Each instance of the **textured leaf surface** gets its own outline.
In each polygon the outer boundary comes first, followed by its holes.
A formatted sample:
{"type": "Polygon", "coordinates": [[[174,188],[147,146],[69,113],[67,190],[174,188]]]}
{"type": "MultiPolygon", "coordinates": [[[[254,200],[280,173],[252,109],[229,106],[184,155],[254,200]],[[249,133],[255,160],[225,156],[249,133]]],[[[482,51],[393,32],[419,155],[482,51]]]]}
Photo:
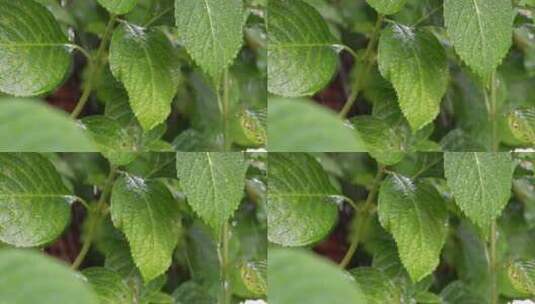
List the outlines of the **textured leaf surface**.
{"type": "Polygon", "coordinates": [[[35,153],[25,153],[21,154],[9,153],[0,153],[0,241],[19,247],[28,247],[44,245],[54,240],[63,232],[70,220],[70,204],[74,199],[64,185],[59,175],[52,164],[44,157],[35,153]]]}
{"type": "Polygon", "coordinates": [[[406,1],[407,0],[367,0],[368,4],[378,11],[380,13],[384,15],[388,15],[398,13],[404,5],[406,1]]]}
{"type": "Polygon", "coordinates": [[[513,169],[513,162],[510,154],[506,153],[492,153],[478,152],[463,153],[445,152],[444,159],[445,177],[455,199],[456,203],[471,221],[477,225],[485,232],[489,231],[491,222],[499,216],[510,198],[511,193],[513,169]]]}
{"type": "Polygon", "coordinates": [[[404,156],[403,149],[403,143],[402,138],[399,133],[395,129],[390,127],[384,120],[370,116],[361,115],[352,120],[352,121],[366,146],[366,150],[369,151],[370,155],[379,162],[388,165],[393,165],[402,160],[404,156]]]}
{"type": "Polygon", "coordinates": [[[180,41],[184,44],[188,52],[199,66],[209,75],[218,80],[223,70],[229,67],[241,48],[243,41],[243,27],[246,20],[242,0],[200,0],[196,1],[186,0],[176,0],[175,5],[175,15],[176,23],[180,37],[180,41]]]}
{"type": "Polygon", "coordinates": [[[127,175],[117,180],[113,188],[111,200],[111,215],[114,225],[125,234],[130,245],[132,256],[146,283],[165,272],[171,263],[172,253],[177,243],[179,224],[179,214],[174,198],[164,184],[158,181],[145,180],[139,177],[127,175]]]}
{"type": "Polygon", "coordinates": [[[338,57],[332,45],[336,42],[326,23],[318,12],[310,5],[300,0],[285,1],[281,0],[270,0],[268,10],[268,26],[269,30],[268,45],[268,90],[272,93],[284,96],[305,96],[314,94],[328,84],[336,70],[338,57]]]}
{"type": "Polygon", "coordinates": [[[94,141],[101,153],[113,163],[117,165],[125,165],[134,160],[137,155],[131,152],[137,152],[135,139],[116,121],[104,116],[97,115],[85,118],[81,121],[84,127],[87,131],[89,135],[94,141]]]}
{"type": "Polygon", "coordinates": [[[383,31],[379,42],[378,58],[380,72],[385,78],[391,81],[396,91],[401,110],[411,126],[412,130],[418,130],[435,119],[439,112],[441,100],[446,91],[448,82],[448,67],[445,50],[437,39],[431,33],[396,24],[383,31]]]}
{"type": "Polygon", "coordinates": [[[334,264],[304,251],[289,249],[272,249],[270,253],[268,267],[268,283],[269,287],[268,296],[270,304],[292,304],[297,303],[320,304],[362,304],[367,303],[365,297],[357,283],[350,279],[350,276],[334,264]]]}
{"type": "Polygon", "coordinates": [[[69,51],[65,44],[69,42],[51,13],[43,6],[31,0],[21,0],[17,1],[5,0],[0,0],[0,90],[9,94],[19,96],[33,96],[42,94],[50,91],[57,87],[63,80],[70,66],[71,62],[69,51]]]}
{"type": "Polygon", "coordinates": [[[123,83],[128,93],[130,105],[139,122],[145,130],[149,130],[166,120],[171,110],[170,106],[176,92],[179,81],[179,63],[173,46],[164,34],[157,29],[144,29],[133,25],[125,24],[115,31],[112,38],[110,49],[110,67],[114,76],[123,83]]]}
{"type": "Polygon", "coordinates": [[[464,62],[477,73],[480,77],[487,78],[490,73],[495,70],[507,53],[512,44],[513,12],[511,1],[503,0],[492,1],[482,0],[444,0],[444,19],[449,37],[456,51],[464,62]]]}
{"type": "Polygon", "coordinates": [[[131,11],[136,5],[138,1],[139,0],[98,0],[99,3],[103,6],[110,12],[114,14],[119,15],[125,14],[131,11]]]}
{"type": "Polygon", "coordinates": [[[239,206],[242,198],[245,184],[245,174],[248,167],[241,153],[195,153],[179,152],[177,155],[176,169],[180,184],[186,195],[189,204],[202,220],[208,224],[217,232],[219,231],[222,226],[234,213],[239,206]]]}
{"type": "Polygon", "coordinates": [[[533,295],[535,295],[535,261],[516,261],[509,265],[508,271],[509,277],[514,287],[519,291],[533,295]]]}
{"type": "Polygon", "coordinates": [[[415,182],[404,176],[393,174],[384,181],[381,186],[378,199],[378,213],[381,224],[385,229],[392,233],[396,242],[400,258],[413,281],[418,281],[431,273],[438,265],[441,250],[447,234],[448,216],[446,205],[439,193],[430,185],[424,182],[415,182]]]}
{"type": "Polygon", "coordinates": [[[123,280],[119,274],[106,268],[100,267],[91,267],[83,270],[83,274],[87,279],[100,300],[100,304],[130,304],[134,301],[132,292],[128,286],[123,280]]]}
{"type": "Polygon", "coordinates": [[[5,152],[93,152],[98,151],[91,141],[77,125],[74,121],[70,119],[67,115],[46,105],[42,101],[10,98],[1,98],[0,103],[0,151],[5,152]]]}
{"type": "Polygon", "coordinates": [[[356,130],[342,120],[333,112],[325,108],[319,106],[307,99],[295,99],[273,98],[269,100],[268,115],[268,143],[269,151],[276,152],[296,152],[300,151],[315,152],[352,152],[367,151],[356,130]]]}
{"type": "Polygon", "coordinates": [[[11,249],[0,250],[0,273],[2,273],[2,278],[0,281],[0,289],[1,301],[5,303],[28,304],[49,304],[66,303],[95,304],[99,303],[96,296],[91,289],[89,285],[82,280],[79,275],[72,271],[66,266],[56,261],[37,252],[11,249]]]}
{"type": "Polygon", "coordinates": [[[388,276],[381,271],[377,269],[369,267],[360,267],[352,270],[350,272],[362,289],[362,290],[366,297],[368,304],[385,304],[383,303],[399,304],[403,303],[401,290],[388,276]]]}
{"type": "Polygon", "coordinates": [[[322,239],[330,232],[337,221],[338,211],[336,203],[339,193],[331,184],[326,173],[314,158],[304,153],[273,153],[268,156],[269,164],[269,171],[268,182],[269,186],[267,207],[268,213],[268,238],[270,242],[286,246],[305,246],[316,242],[322,239]]]}
{"type": "Polygon", "coordinates": [[[520,108],[514,110],[509,114],[508,118],[509,126],[512,131],[513,135],[518,139],[526,143],[530,144],[535,145],[535,108],[520,108]]]}
{"type": "Polygon", "coordinates": [[[259,296],[266,295],[268,290],[267,281],[267,261],[263,261],[255,262],[248,262],[241,266],[240,272],[242,280],[247,289],[255,295],[259,296]]]}

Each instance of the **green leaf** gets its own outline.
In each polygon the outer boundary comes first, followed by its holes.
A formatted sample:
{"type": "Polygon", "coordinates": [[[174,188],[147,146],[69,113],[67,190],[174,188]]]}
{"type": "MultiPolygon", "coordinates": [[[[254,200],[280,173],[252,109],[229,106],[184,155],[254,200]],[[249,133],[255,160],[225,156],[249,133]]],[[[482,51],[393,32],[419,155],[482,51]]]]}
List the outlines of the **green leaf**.
{"type": "Polygon", "coordinates": [[[146,178],[150,178],[167,177],[171,178],[176,176],[176,171],[175,166],[176,162],[175,157],[175,153],[142,153],[131,163],[127,167],[127,171],[132,174],[146,178]]]}
{"type": "Polygon", "coordinates": [[[401,161],[405,154],[402,150],[404,149],[403,144],[403,139],[395,129],[390,127],[388,123],[381,119],[371,116],[361,115],[356,117],[350,121],[354,124],[366,146],[371,156],[381,163],[387,165],[393,165],[401,161]]]}
{"type": "Polygon", "coordinates": [[[532,295],[535,295],[535,261],[517,261],[509,264],[508,271],[509,277],[513,285],[518,291],[532,295]]]}
{"type": "Polygon", "coordinates": [[[115,182],[111,198],[111,215],[114,225],[125,234],[130,246],[133,259],[146,282],[150,281],[166,271],[171,263],[172,253],[177,243],[180,217],[176,203],[172,195],[163,183],[129,175],[125,175],[115,182]]]}
{"type": "Polygon", "coordinates": [[[98,2],[110,12],[114,14],[119,15],[125,14],[131,11],[136,5],[138,1],[139,0],[98,0],[98,2]]]}
{"type": "Polygon", "coordinates": [[[266,295],[268,290],[267,281],[267,261],[263,261],[255,262],[250,262],[244,263],[241,267],[240,271],[242,280],[247,289],[255,295],[259,296],[266,295]]]}
{"type": "Polygon", "coordinates": [[[269,292],[268,296],[270,304],[292,304],[296,303],[319,304],[363,304],[367,303],[365,297],[358,284],[349,278],[350,276],[334,264],[305,251],[292,249],[272,249],[270,253],[268,267],[268,276],[269,292]]]}
{"type": "Polygon", "coordinates": [[[381,14],[385,15],[389,15],[394,14],[400,11],[403,7],[406,1],[407,0],[367,0],[368,4],[371,6],[381,14]]]}
{"type": "Polygon", "coordinates": [[[145,29],[129,24],[124,24],[113,33],[110,49],[110,67],[114,77],[123,83],[128,93],[130,105],[141,126],[146,130],[150,130],[166,120],[171,110],[170,106],[176,93],[180,75],[178,58],[171,43],[165,35],[158,29],[145,29]]]}
{"type": "Polygon", "coordinates": [[[470,220],[482,229],[484,233],[488,232],[491,224],[501,213],[510,198],[511,192],[513,171],[514,167],[510,153],[462,152],[464,153],[445,152],[444,159],[445,177],[457,204],[470,220]]]}
{"type": "Polygon", "coordinates": [[[391,81],[396,91],[401,110],[415,132],[434,120],[439,113],[441,100],[446,91],[448,83],[448,65],[445,51],[438,40],[430,32],[411,28],[400,24],[396,24],[382,31],[378,49],[378,59],[380,72],[385,78],[391,81]]]}
{"type": "Polygon", "coordinates": [[[134,301],[132,292],[127,284],[123,280],[119,274],[111,270],[101,267],[92,267],[83,270],[82,273],[87,279],[98,296],[101,304],[130,304],[134,301]]]}
{"type": "Polygon", "coordinates": [[[93,152],[97,150],[94,145],[79,126],[64,113],[47,106],[43,101],[11,98],[1,98],[0,103],[0,146],[0,151],[9,152],[7,151],[55,152],[59,151],[66,152],[93,152]]]}
{"type": "Polygon", "coordinates": [[[513,16],[513,11],[511,1],[464,0],[444,0],[444,21],[449,38],[455,49],[463,61],[481,77],[486,80],[491,72],[495,70],[507,53],[512,44],[513,16]]]}
{"type": "Polygon", "coordinates": [[[485,299],[472,288],[466,284],[462,281],[458,280],[453,282],[448,285],[442,290],[440,295],[443,300],[444,304],[476,304],[485,303],[486,299],[485,299]]]}
{"type": "Polygon", "coordinates": [[[514,136],[518,139],[526,143],[530,144],[535,145],[535,108],[518,108],[509,113],[508,118],[509,126],[514,136]]]}
{"type": "Polygon", "coordinates": [[[189,204],[202,220],[218,233],[223,224],[230,219],[239,206],[242,198],[245,184],[245,174],[248,166],[242,153],[196,153],[178,152],[176,165],[177,173],[181,186],[185,193],[189,204]]]}
{"type": "Polygon", "coordinates": [[[216,302],[206,291],[206,288],[205,288],[194,281],[187,281],[179,286],[173,293],[173,297],[177,304],[212,304],[216,302]]]}
{"type": "Polygon", "coordinates": [[[60,176],[50,161],[37,153],[0,153],[0,241],[19,247],[32,247],[44,245],[54,240],[64,231],[70,220],[70,205],[75,199],[64,185],[60,176]]]}
{"type": "Polygon", "coordinates": [[[136,155],[131,152],[137,152],[135,139],[116,121],[105,116],[97,115],[84,118],[81,122],[89,135],[94,141],[100,152],[114,164],[119,165],[126,165],[135,159],[136,155]]]}
{"type": "Polygon", "coordinates": [[[30,304],[51,304],[64,303],[95,304],[99,303],[97,298],[91,289],[89,285],[84,282],[78,274],[72,271],[65,265],[60,263],[53,259],[35,251],[27,251],[12,249],[0,250],[0,273],[2,273],[2,280],[0,280],[0,290],[2,303],[30,304]]]}
{"type": "Polygon", "coordinates": [[[269,100],[268,115],[268,151],[279,152],[306,151],[309,152],[349,152],[366,151],[365,147],[356,130],[342,120],[333,112],[314,103],[310,100],[304,99],[273,98],[269,100]]]}
{"type": "Polygon", "coordinates": [[[279,0],[269,0],[268,13],[268,26],[269,30],[268,43],[268,89],[270,93],[286,96],[305,96],[312,95],[326,86],[333,76],[337,68],[338,56],[333,46],[336,42],[326,23],[314,7],[300,0],[285,1],[279,0]]]}
{"type": "Polygon", "coordinates": [[[309,155],[304,153],[273,153],[268,156],[269,166],[269,187],[267,208],[268,218],[268,238],[270,242],[286,246],[305,246],[319,241],[327,236],[337,222],[338,212],[336,201],[340,198],[339,193],[331,184],[327,175],[317,161],[309,155]]]}
{"type": "Polygon", "coordinates": [[[63,81],[71,65],[71,57],[68,49],[65,44],[70,43],[51,13],[43,6],[31,0],[12,1],[8,0],[0,0],[0,91],[17,96],[33,96],[43,94],[53,90],[63,81]]]}
{"type": "Polygon", "coordinates": [[[413,281],[419,281],[431,273],[438,265],[441,250],[445,242],[448,226],[448,214],[445,202],[434,187],[424,182],[415,182],[409,178],[394,173],[383,182],[379,191],[378,204],[378,213],[381,224],[386,230],[392,233],[396,242],[400,258],[413,281]]]}
{"type": "Polygon", "coordinates": [[[370,267],[360,267],[351,270],[350,272],[362,289],[366,297],[368,304],[382,304],[386,303],[395,304],[402,304],[402,297],[400,288],[385,274],[380,270],[370,267]]]}
{"type": "Polygon", "coordinates": [[[194,60],[205,72],[217,81],[220,79],[222,72],[230,66],[241,48],[243,41],[243,28],[246,20],[246,16],[242,0],[200,0],[196,1],[186,0],[175,0],[175,18],[181,42],[194,60]]]}

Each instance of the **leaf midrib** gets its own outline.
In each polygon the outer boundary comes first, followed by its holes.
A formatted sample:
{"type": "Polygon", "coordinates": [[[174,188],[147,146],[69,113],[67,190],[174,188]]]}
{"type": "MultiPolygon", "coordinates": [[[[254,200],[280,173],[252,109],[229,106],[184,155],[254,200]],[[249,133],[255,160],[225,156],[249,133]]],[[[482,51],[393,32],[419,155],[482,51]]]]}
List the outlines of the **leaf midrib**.
{"type": "MultiPolygon", "coordinates": [[[[476,16],[478,24],[481,41],[483,51],[485,48],[486,43],[485,40],[485,36],[484,36],[482,24],[481,19],[481,13],[479,7],[477,3],[477,0],[472,0],[473,5],[476,12],[476,16]]],[[[482,55],[484,58],[484,52],[481,53],[483,53],[482,55]]]]}

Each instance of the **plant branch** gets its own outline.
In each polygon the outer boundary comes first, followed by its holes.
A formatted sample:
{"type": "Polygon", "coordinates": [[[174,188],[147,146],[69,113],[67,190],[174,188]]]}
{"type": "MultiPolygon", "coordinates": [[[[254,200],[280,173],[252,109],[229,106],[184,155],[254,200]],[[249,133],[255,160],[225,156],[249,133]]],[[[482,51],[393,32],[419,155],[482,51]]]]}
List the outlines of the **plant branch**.
{"type": "Polygon", "coordinates": [[[222,91],[223,89],[222,104],[222,114],[223,124],[224,146],[224,151],[230,151],[232,142],[230,138],[229,121],[229,82],[228,71],[226,68],[223,74],[222,91]]]}
{"type": "MultiPolygon", "coordinates": [[[[361,75],[355,75],[356,79],[352,87],[350,96],[348,98],[339,114],[340,117],[345,118],[355,103],[362,86],[362,80],[369,72],[374,62],[372,58],[373,52],[376,46],[381,28],[384,19],[384,15],[378,15],[374,30],[372,34],[366,50],[363,57],[363,62],[365,63],[365,67],[361,75]]],[[[356,60],[354,64],[359,64],[356,60]]],[[[355,53],[355,58],[357,58],[355,53]]]]}
{"type": "Polygon", "coordinates": [[[106,202],[108,201],[114,181],[116,176],[117,170],[115,167],[111,167],[110,172],[107,179],[101,194],[98,202],[94,209],[87,209],[89,214],[89,226],[88,231],[81,249],[78,255],[75,260],[71,266],[72,269],[78,269],[84,260],[91,246],[94,236],[97,227],[101,219],[102,213],[106,206],[106,202]]]}
{"type": "Polygon", "coordinates": [[[492,136],[492,150],[497,152],[499,148],[498,129],[497,130],[498,125],[497,116],[497,83],[496,72],[494,71],[491,76],[490,95],[490,106],[491,106],[489,119],[491,120],[492,136]]]}
{"type": "MultiPolygon", "coordinates": [[[[491,294],[491,304],[498,304],[498,285],[497,278],[498,274],[496,242],[497,244],[497,224],[496,220],[493,220],[491,226],[489,253],[490,258],[489,263],[489,271],[491,278],[491,284],[490,288],[491,294]]],[[[499,148],[499,141],[497,131],[497,92],[496,71],[493,71],[491,75],[489,93],[490,97],[489,104],[489,118],[491,125],[491,148],[493,152],[498,152],[499,148]]]]}
{"type": "Polygon", "coordinates": [[[230,234],[228,221],[226,221],[222,228],[220,239],[220,243],[218,247],[218,253],[220,265],[221,281],[221,292],[220,297],[219,304],[231,304],[231,299],[229,270],[229,240],[230,234]]]}
{"type": "Polygon", "coordinates": [[[362,237],[362,234],[369,222],[372,212],[372,208],[377,196],[380,184],[384,176],[385,172],[384,167],[380,166],[373,182],[369,191],[366,201],[363,206],[359,209],[360,213],[356,228],[354,232],[354,236],[352,240],[349,248],[339,265],[341,268],[345,269],[348,265],[352,259],[355,253],[360,241],[362,237]]]}
{"type": "Polygon", "coordinates": [[[96,81],[98,80],[100,69],[102,65],[106,49],[109,41],[113,32],[114,26],[117,19],[117,15],[111,15],[106,29],[95,58],[91,67],[89,79],[80,98],[77,103],[75,108],[71,114],[71,118],[77,118],[80,114],[88,101],[96,81]]]}
{"type": "Polygon", "coordinates": [[[491,224],[490,247],[490,255],[489,268],[491,279],[491,304],[498,304],[498,294],[497,287],[498,289],[497,278],[497,273],[498,269],[497,260],[497,252],[496,248],[497,238],[497,224],[495,219],[491,224]]]}

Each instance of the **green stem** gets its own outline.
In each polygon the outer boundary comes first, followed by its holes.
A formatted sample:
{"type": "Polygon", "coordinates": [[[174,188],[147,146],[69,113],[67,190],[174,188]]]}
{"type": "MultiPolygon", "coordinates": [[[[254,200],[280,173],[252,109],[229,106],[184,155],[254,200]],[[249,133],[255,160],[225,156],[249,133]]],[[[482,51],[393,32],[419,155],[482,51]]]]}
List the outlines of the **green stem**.
{"type": "MultiPolygon", "coordinates": [[[[384,19],[384,15],[378,15],[374,30],[372,34],[363,58],[363,62],[366,64],[362,74],[354,76],[357,77],[351,89],[351,93],[339,114],[340,117],[345,118],[355,103],[362,86],[362,80],[365,76],[369,74],[370,70],[373,65],[374,61],[371,57],[376,46],[381,28],[384,19]]],[[[356,61],[355,64],[359,64],[356,61]]]]}
{"type": "Polygon", "coordinates": [[[230,138],[229,121],[229,95],[228,70],[225,70],[223,74],[223,83],[222,114],[223,121],[224,143],[224,151],[230,151],[232,142],[230,138]]]}
{"type": "Polygon", "coordinates": [[[228,221],[223,224],[220,239],[220,243],[218,251],[219,259],[220,263],[221,285],[221,292],[220,297],[219,304],[230,304],[231,302],[230,284],[229,269],[229,240],[230,234],[228,221]]]}
{"type": "Polygon", "coordinates": [[[490,253],[489,269],[491,278],[491,304],[498,304],[498,293],[497,274],[498,270],[497,263],[497,252],[496,248],[497,238],[497,224],[495,219],[491,224],[490,247],[489,249],[490,253]]]}
{"type": "Polygon", "coordinates": [[[101,219],[102,211],[104,208],[109,197],[117,171],[115,167],[112,167],[105,185],[98,202],[94,209],[88,209],[89,215],[89,226],[88,231],[81,249],[78,255],[75,260],[71,266],[72,269],[78,269],[84,260],[91,246],[94,236],[97,227],[101,219]]]}
{"type": "Polygon", "coordinates": [[[491,120],[492,136],[492,151],[498,152],[499,146],[498,132],[497,109],[497,85],[496,72],[494,71],[491,76],[490,95],[490,106],[489,119],[491,120]]]}
{"type": "Polygon", "coordinates": [[[369,191],[365,204],[359,209],[360,213],[359,215],[360,219],[358,220],[354,235],[349,248],[344,257],[340,263],[339,266],[344,269],[348,266],[354,255],[356,251],[360,241],[362,237],[362,234],[369,223],[370,217],[372,214],[373,205],[376,199],[380,184],[384,176],[385,171],[384,167],[380,166],[373,182],[369,191]]]}
{"type": "Polygon", "coordinates": [[[111,38],[116,20],[118,16],[111,15],[106,29],[95,58],[92,65],[89,67],[91,68],[90,73],[89,79],[80,98],[77,103],[75,108],[71,114],[71,118],[77,118],[80,114],[88,101],[96,81],[98,80],[100,69],[102,65],[105,53],[108,43],[111,38]]]}
{"type": "MultiPolygon", "coordinates": [[[[498,304],[498,286],[497,277],[498,273],[496,244],[497,242],[497,224],[496,220],[493,220],[491,225],[490,242],[488,250],[489,250],[489,268],[491,284],[490,288],[491,304],[498,304]]],[[[498,152],[499,148],[498,130],[497,128],[498,124],[497,119],[497,91],[496,70],[491,75],[489,92],[490,98],[488,108],[489,118],[491,125],[491,137],[492,135],[491,144],[492,152],[498,152]]]]}

